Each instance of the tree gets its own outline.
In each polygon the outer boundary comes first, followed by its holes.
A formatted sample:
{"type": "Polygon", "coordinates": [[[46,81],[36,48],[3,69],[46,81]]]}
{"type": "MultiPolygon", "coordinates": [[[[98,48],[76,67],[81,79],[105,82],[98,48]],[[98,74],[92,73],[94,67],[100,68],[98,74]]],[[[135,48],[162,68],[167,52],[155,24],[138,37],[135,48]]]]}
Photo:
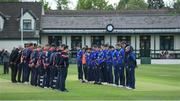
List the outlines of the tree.
{"type": "Polygon", "coordinates": [[[120,2],[119,2],[117,7],[115,8],[118,10],[125,10],[123,9],[132,10],[136,10],[147,9],[148,5],[143,1],[145,0],[120,0],[120,2]]]}
{"type": "Polygon", "coordinates": [[[93,0],[93,9],[101,10],[105,10],[105,8],[109,5],[107,4],[109,3],[104,0],[93,0]]]}
{"type": "Polygon", "coordinates": [[[0,0],[0,2],[21,2],[18,0],[0,0]]]}
{"type": "Polygon", "coordinates": [[[127,5],[129,1],[130,0],[120,0],[116,8],[118,10],[127,9],[127,5]]]}
{"type": "Polygon", "coordinates": [[[113,10],[114,8],[112,4],[108,5],[108,2],[105,0],[78,0],[77,6],[76,9],[79,10],[88,10],[92,9],[99,10],[113,10]]]}
{"type": "Polygon", "coordinates": [[[67,0],[55,0],[57,4],[57,9],[60,10],[64,10],[68,9],[68,5],[69,1],[67,0]]]}
{"type": "Polygon", "coordinates": [[[174,5],[174,9],[175,9],[177,13],[180,13],[180,0],[177,0],[174,5]]]}
{"type": "Polygon", "coordinates": [[[105,8],[105,10],[109,11],[114,10],[116,9],[114,7],[111,3],[109,6],[108,4],[105,8]]]}
{"type": "Polygon", "coordinates": [[[44,0],[40,0],[38,1],[42,4],[40,5],[43,5],[44,10],[47,11],[51,9],[48,2],[44,0]]]}
{"type": "Polygon", "coordinates": [[[78,0],[77,6],[76,9],[79,10],[88,10],[94,8],[92,6],[93,0],[78,0]]]}
{"type": "Polygon", "coordinates": [[[164,7],[165,5],[163,0],[148,0],[148,8],[153,9],[160,9],[164,7]]]}
{"type": "Polygon", "coordinates": [[[147,9],[148,7],[148,5],[143,1],[145,0],[129,0],[128,4],[127,5],[127,9],[134,10],[135,9],[136,10],[147,9]]]}

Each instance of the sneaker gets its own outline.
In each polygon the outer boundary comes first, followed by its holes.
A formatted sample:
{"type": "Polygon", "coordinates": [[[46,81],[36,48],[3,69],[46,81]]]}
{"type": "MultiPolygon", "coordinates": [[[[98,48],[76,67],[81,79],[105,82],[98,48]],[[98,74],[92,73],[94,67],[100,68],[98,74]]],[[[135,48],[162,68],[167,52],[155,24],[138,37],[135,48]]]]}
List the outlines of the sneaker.
{"type": "Polygon", "coordinates": [[[127,89],[131,90],[132,88],[131,87],[127,87],[127,89]]]}
{"type": "Polygon", "coordinates": [[[63,92],[69,92],[66,88],[63,92]]]}
{"type": "Polygon", "coordinates": [[[106,82],[101,83],[104,85],[105,85],[109,84],[106,82]]]}
{"type": "Polygon", "coordinates": [[[100,83],[99,81],[98,85],[102,85],[101,81],[100,83]]]}
{"type": "Polygon", "coordinates": [[[44,87],[46,89],[49,87],[44,87]]]}
{"type": "Polygon", "coordinates": [[[119,85],[113,84],[111,85],[115,87],[119,85]]]}
{"type": "Polygon", "coordinates": [[[86,83],[83,79],[81,82],[82,83],[86,83]]]}
{"type": "Polygon", "coordinates": [[[96,82],[94,82],[94,84],[99,84],[96,82]]]}
{"type": "Polygon", "coordinates": [[[24,82],[24,84],[28,85],[29,83],[28,82],[24,82]]]}
{"type": "Polygon", "coordinates": [[[120,85],[117,87],[123,88],[125,86],[120,85]]]}

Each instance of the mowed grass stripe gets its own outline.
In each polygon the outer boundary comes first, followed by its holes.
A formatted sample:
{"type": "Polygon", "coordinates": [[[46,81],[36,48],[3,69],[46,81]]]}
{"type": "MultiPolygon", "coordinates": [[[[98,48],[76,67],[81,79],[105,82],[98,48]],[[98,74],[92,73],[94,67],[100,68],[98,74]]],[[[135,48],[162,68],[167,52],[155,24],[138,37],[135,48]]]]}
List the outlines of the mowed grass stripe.
{"type": "MultiPolygon", "coordinates": [[[[136,70],[137,80],[136,78],[137,84],[137,88],[134,90],[128,90],[124,88],[121,88],[109,86],[104,85],[102,86],[91,84],[84,84],[80,83],[77,79],[77,70],[76,65],[70,65],[67,81],[67,87],[70,92],[66,93],[63,93],[56,90],[49,89],[45,89],[38,87],[33,87],[29,85],[19,84],[14,84],[9,81],[10,77],[9,75],[4,75],[0,74],[0,100],[10,100],[14,99],[19,100],[52,100],[50,99],[57,100],[110,100],[180,100],[180,83],[179,66],[177,65],[140,65],[138,69],[136,70]],[[161,76],[163,75],[169,75],[167,76],[161,76]]],[[[2,74],[2,69],[0,66],[0,71],[2,74]]]]}

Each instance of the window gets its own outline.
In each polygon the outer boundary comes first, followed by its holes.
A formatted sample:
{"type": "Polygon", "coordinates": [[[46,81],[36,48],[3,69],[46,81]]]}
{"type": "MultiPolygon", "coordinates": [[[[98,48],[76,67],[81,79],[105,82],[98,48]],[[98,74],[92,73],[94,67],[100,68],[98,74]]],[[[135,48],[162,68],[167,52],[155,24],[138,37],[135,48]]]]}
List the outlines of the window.
{"type": "Polygon", "coordinates": [[[163,50],[174,50],[174,36],[160,36],[160,49],[163,50]]]}
{"type": "Polygon", "coordinates": [[[23,22],[23,30],[32,30],[32,21],[29,19],[24,19],[23,22]]]}
{"type": "Polygon", "coordinates": [[[104,44],[104,36],[92,36],[91,39],[92,45],[100,45],[104,44]]]}
{"type": "Polygon", "coordinates": [[[71,44],[72,50],[75,50],[77,46],[83,47],[82,46],[82,36],[71,36],[71,44]]]}
{"type": "Polygon", "coordinates": [[[124,41],[129,44],[131,44],[131,36],[118,36],[117,39],[118,42],[124,41]]]}
{"type": "Polygon", "coordinates": [[[0,31],[4,30],[3,29],[4,24],[4,20],[3,17],[0,16],[0,31]]]}
{"type": "Polygon", "coordinates": [[[48,44],[52,45],[53,44],[57,45],[55,46],[60,46],[62,43],[62,36],[48,36],[48,44]]]}

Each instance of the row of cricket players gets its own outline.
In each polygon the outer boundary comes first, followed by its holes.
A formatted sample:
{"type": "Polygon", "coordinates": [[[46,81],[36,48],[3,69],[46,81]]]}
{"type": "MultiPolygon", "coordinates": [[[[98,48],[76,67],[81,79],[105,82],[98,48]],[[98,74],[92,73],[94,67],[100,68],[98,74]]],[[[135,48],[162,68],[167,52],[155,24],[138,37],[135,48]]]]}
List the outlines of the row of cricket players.
{"type": "Polygon", "coordinates": [[[110,46],[107,44],[99,46],[94,45],[92,48],[88,48],[86,47],[81,49],[80,47],[77,47],[78,52],[77,53],[77,59],[78,75],[78,79],[82,82],[88,82],[96,84],[107,84],[119,87],[125,87],[128,89],[135,89],[135,68],[137,67],[136,56],[133,50],[132,46],[131,46],[127,44],[123,41],[124,42],[117,43],[115,47],[111,46],[110,46]]]}
{"type": "Polygon", "coordinates": [[[51,46],[47,45],[42,48],[43,47],[34,47],[34,45],[32,44],[28,44],[25,49],[19,48],[14,48],[11,53],[10,58],[10,65],[12,72],[11,77],[11,81],[14,83],[20,82],[21,83],[29,84],[29,83],[34,86],[39,86],[45,88],[51,88],[56,89],[63,92],[68,92],[68,91],[65,86],[65,83],[67,76],[69,64],[68,47],[67,45],[62,45],[59,47],[51,46]],[[18,78],[18,80],[15,79],[18,78]]]}

